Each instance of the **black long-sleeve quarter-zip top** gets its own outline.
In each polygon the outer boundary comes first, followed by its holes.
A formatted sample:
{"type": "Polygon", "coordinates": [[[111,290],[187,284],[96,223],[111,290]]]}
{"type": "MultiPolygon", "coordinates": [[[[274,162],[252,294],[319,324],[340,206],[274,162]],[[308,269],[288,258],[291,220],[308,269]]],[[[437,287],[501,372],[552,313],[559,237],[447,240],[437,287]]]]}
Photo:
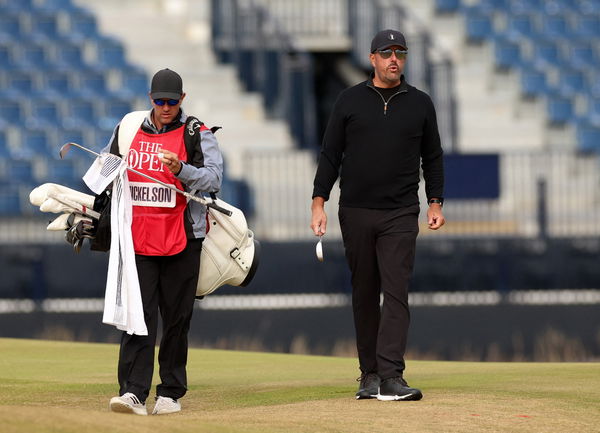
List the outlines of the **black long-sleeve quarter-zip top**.
{"type": "Polygon", "coordinates": [[[314,183],[313,197],[319,196],[328,199],[331,190],[339,174],[341,191],[340,206],[383,209],[410,206],[418,203],[419,166],[422,165],[427,198],[443,198],[443,153],[440,141],[434,105],[427,94],[408,84],[403,75],[398,91],[387,98],[373,85],[372,78],[347,89],[340,94],[335,104],[325,132],[314,183]]]}

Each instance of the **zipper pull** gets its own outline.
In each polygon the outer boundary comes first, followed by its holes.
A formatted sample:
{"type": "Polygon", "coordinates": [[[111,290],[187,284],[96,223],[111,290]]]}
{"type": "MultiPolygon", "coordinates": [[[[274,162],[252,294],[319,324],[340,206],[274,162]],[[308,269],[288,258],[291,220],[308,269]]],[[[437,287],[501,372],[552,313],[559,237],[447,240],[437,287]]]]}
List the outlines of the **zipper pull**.
{"type": "Polygon", "coordinates": [[[384,115],[388,114],[387,113],[387,107],[388,103],[386,101],[384,104],[384,115]]]}

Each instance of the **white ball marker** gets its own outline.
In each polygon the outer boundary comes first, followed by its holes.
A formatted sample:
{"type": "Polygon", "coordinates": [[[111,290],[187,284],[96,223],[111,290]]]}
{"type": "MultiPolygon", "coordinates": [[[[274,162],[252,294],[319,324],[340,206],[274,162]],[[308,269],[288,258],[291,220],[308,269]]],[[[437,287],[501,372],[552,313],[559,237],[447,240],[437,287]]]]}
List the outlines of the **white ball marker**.
{"type": "Polygon", "coordinates": [[[317,259],[321,262],[325,261],[324,260],[322,242],[322,235],[321,237],[320,235],[319,240],[316,245],[316,253],[317,259]]]}

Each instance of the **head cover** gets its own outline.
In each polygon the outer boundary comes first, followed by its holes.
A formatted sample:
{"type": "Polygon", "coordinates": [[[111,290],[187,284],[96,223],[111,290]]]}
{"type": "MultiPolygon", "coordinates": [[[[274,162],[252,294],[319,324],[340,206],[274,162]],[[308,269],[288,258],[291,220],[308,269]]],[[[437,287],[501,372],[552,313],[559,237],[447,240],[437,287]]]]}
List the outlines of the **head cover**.
{"type": "Polygon", "coordinates": [[[150,95],[152,99],[180,99],[183,93],[182,86],[182,79],[180,75],[169,69],[162,69],[155,74],[152,79],[150,95]]]}
{"type": "Polygon", "coordinates": [[[394,30],[389,29],[387,30],[383,30],[377,33],[373,39],[371,43],[371,53],[375,53],[375,52],[380,50],[384,50],[393,46],[400,46],[406,50],[407,46],[406,41],[404,36],[401,32],[394,30]]]}

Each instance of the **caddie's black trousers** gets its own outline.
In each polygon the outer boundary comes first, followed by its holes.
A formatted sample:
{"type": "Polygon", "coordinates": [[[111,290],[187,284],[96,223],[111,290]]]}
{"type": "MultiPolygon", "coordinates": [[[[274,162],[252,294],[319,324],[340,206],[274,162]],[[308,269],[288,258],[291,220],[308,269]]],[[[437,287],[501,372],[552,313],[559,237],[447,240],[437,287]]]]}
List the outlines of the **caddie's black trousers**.
{"type": "Polygon", "coordinates": [[[408,301],[408,288],[413,270],[418,224],[419,205],[395,209],[375,209],[340,207],[338,214],[340,221],[346,257],[351,271],[352,291],[352,303],[360,368],[363,373],[376,372],[383,379],[402,375],[405,368],[404,356],[406,347],[410,316],[408,301]],[[383,292],[383,303],[380,307],[380,296],[383,292]]]}
{"type": "Polygon", "coordinates": [[[136,262],[141,291],[145,321],[148,331],[148,336],[129,335],[124,331],[122,335],[118,367],[118,377],[121,395],[127,392],[132,392],[142,401],[146,400],[149,394],[152,381],[159,311],[162,322],[162,335],[158,357],[161,382],[157,387],[157,395],[177,399],[185,395],[187,388],[186,368],[188,349],[188,335],[197,286],[200,257],[203,239],[188,239],[187,246],[182,252],[172,256],[152,256],[136,255],[136,262]]]}

